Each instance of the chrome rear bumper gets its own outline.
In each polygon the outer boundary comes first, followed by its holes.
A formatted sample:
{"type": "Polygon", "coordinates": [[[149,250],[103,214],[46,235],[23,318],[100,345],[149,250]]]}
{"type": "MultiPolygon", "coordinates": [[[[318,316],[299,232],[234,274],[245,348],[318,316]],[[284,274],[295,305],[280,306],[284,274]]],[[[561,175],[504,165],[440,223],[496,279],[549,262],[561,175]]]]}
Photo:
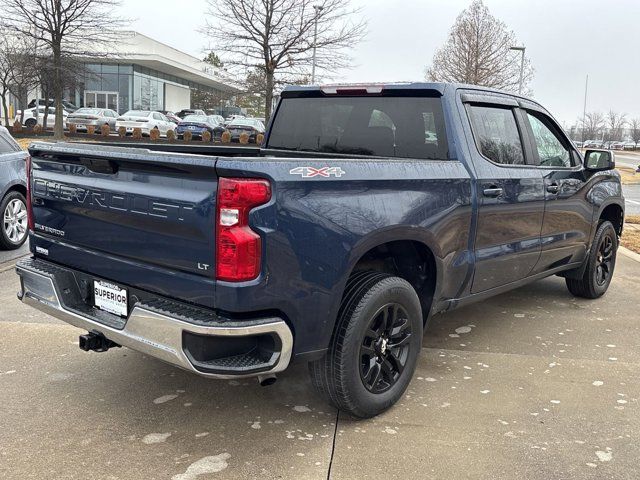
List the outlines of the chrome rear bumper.
{"type": "Polygon", "coordinates": [[[65,322],[87,331],[97,331],[113,342],[151,356],[206,377],[224,379],[271,374],[283,371],[291,360],[293,341],[291,330],[282,319],[274,318],[237,322],[226,319],[222,322],[208,323],[201,320],[185,321],[187,315],[175,314],[139,302],[134,305],[127,319],[114,318],[125,325],[120,325],[116,322],[104,322],[104,312],[100,312],[103,318],[91,314],[92,309],[87,307],[80,313],[66,305],[59,284],[68,270],[38,259],[27,259],[17,263],[16,272],[21,278],[21,292],[17,295],[25,303],[65,322]],[[203,362],[196,361],[184,348],[185,333],[197,336],[233,338],[269,335],[278,338],[275,343],[278,347],[263,364],[247,365],[247,359],[234,356],[230,359],[224,358],[221,367],[216,367],[217,372],[204,371],[203,362]]]}

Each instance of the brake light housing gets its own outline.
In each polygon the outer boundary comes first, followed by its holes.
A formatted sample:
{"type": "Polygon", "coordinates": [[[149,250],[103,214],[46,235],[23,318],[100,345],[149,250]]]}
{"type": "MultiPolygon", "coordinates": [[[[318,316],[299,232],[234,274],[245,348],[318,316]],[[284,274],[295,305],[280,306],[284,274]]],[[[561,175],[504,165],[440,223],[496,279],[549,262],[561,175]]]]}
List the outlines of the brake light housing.
{"type": "Polygon", "coordinates": [[[32,178],[32,161],[31,156],[27,156],[25,161],[26,179],[26,201],[27,217],[28,227],[29,231],[34,231],[35,227],[34,215],[33,211],[31,190],[32,178]]]}
{"type": "Polygon", "coordinates": [[[271,198],[271,187],[268,180],[256,178],[219,178],[218,184],[217,205],[216,252],[216,278],[223,281],[238,282],[252,280],[258,277],[261,269],[262,253],[262,241],[260,236],[249,227],[249,214],[253,208],[266,204],[271,198]]]}

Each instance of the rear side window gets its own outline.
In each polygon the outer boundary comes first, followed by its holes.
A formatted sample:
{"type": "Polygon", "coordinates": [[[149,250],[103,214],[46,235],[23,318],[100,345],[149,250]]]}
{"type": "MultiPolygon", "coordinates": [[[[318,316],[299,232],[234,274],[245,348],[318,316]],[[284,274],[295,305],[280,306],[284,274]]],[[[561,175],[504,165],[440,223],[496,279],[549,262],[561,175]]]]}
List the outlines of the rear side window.
{"type": "Polygon", "coordinates": [[[13,153],[19,150],[7,139],[2,136],[0,136],[0,155],[4,154],[13,153]]]}
{"type": "Polygon", "coordinates": [[[527,112],[527,116],[532,131],[536,149],[539,157],[539,165],[547,167],[571,167],[571,155],[568,148],[566,148],[556,134],[550,128],[543,119],[539,118],[531,113],[527,112]]]}
{"type": "Polygon", "coordinates": [[[495,163],[511,165],[521,165],[525,164],[522,144],[513,111],[509,108],[503,108],[473,105],[468,107],[474,134],[478,147],[483,155],[495,163]]]}
{"type": "Polygon", "coordinates": [[[441,98],[425,97],[358,96],[341,96],[339,97],[283,98],[274,119],[267,147],[285,150],[387,157],[443,160],[448,158],[448,149],[441,103],[441,98]]]}

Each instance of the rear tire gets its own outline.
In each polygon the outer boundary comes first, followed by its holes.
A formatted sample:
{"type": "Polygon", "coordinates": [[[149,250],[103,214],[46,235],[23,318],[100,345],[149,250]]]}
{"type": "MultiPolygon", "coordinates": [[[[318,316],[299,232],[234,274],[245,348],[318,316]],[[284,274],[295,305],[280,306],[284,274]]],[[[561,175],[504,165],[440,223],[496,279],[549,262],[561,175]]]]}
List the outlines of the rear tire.
{"type": "Polygon", "coordinates": [[[422,313],[419,299],[413,287],[403,279],[379,272],[356,272],[349,278],[340,308],[335,329],[328,351],[322,359],[309,363],[309,369],[312,382],[317,391],[337,408],[354,416],[364,418],[372,417],[386,410],[398,401],[411,381],[417,362],[422,340],[422,313]]]}
{"type": "Polygon", "coordinates": [[[21,247],[25,242],[28,236],[27,214],[25,197],[19,192],[15,191],[10,191],[0,202],[0,249],[11,250],[21,247]]]}
{"type": "Polygon", "coordinates": [[[611,282],[614,271],[618,246],[618,239],[617,234],[611,222],[605,221],[600,223],[596,232],[590,253],[586,260],[587,264],[583,276],[579,279],[566,278],[566,284],[569,291],[575,296],[583,298],[594,299],[601,297],[607,290],[611,282]]]}

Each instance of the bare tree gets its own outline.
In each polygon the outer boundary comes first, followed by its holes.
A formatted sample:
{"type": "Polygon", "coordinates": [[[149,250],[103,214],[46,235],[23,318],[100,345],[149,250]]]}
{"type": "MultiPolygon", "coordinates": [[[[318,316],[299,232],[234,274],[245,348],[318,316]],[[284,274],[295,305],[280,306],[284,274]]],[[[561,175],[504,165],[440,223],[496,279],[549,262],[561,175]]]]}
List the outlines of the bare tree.
{"type": "MultiPolygon", "coordinates": [[[[474,0],[470,6],[459,15],[450,31],[448,40],[435,54],[431,65],[427,70],[427,77],[430,81],[457,82],[484,86],[517,92],[520,84],[521,52],[509,50],[510,48],[519,45],[514,32],[507,29],[506,24],[494,17],[481,0],[474,0]]],[[[533,71],[529,59],[525,57],[523,72],[523,93],[528,90],[528,85],[533,77],[533,71]]]]}
{"type": "Polygon", "coordinates": [[[620,141],[622,136],[623,130],[627,122],[626,115],[627,114],[614,112],[613,110],[609,110],[606,116],[606,120],[608,131],[609,140],[620,141]]]}
{"type": "Polygon", "coordinates": [[[584,117],[584,119],[580,118],[579,122],[583,131],[586,139],[595,139],[602,134],[605,126],[605,118],[601,112],[587,112],[584,117]]]}
{"type": "Polygon", "coordinates": [[[55,138],[63,138],[62,96],[64,87],[63,80],[64,59],[78,56],[91,57],[107,53],[104,48],[112,41],[113,29],[123,24],[123,19],[114,17],[112,13],[119,4],[119,0],[3,0],[3,23],[16,34],[41,42],[52,56],[53,84],[56,114],[54,133],[55,138]]]}
{"type": "Polygon", "coordinates": [[[316,68],[330,73],[349,66],[349,58],[346,51],[364,38],[367,23],[362,19],[359,10],[351,9],[349,0],[207,0],[209,6],[207,22],[204,31],[213,40],[217,52],[221,53],[225,66],[230,69],[239,68],[245,78],[255,68],[262,70],[265,79],[264,96],[266,118],[270,117],[274,91],[277,82],[285,82],[309,72],[312,66],[314,46],[316,50],[316,68]]]}
{"type": "Polygon", "coordinates": [[[631,137],[634,143],[637,144],[640,142],[640,118],[634,118],[629,122],[630,128],[631,137]]]}
{"type": "MultiPolygon", "coordinates": [[[[18,41],[6,35],[0,36],[0,96],[2,99],[2,111],[7,127],[12,123],[8,115],[8,106],[7,102],[9,92],[18,100],[19,107],[23,112],[27,105],[27,98],[28,90],[36,85],[38,80],[35,58],[33,54],[35,48],[27,42],[18,41]]],[[[21,113],[21,122],[23,119],[24,113],[21,113]]]]}

